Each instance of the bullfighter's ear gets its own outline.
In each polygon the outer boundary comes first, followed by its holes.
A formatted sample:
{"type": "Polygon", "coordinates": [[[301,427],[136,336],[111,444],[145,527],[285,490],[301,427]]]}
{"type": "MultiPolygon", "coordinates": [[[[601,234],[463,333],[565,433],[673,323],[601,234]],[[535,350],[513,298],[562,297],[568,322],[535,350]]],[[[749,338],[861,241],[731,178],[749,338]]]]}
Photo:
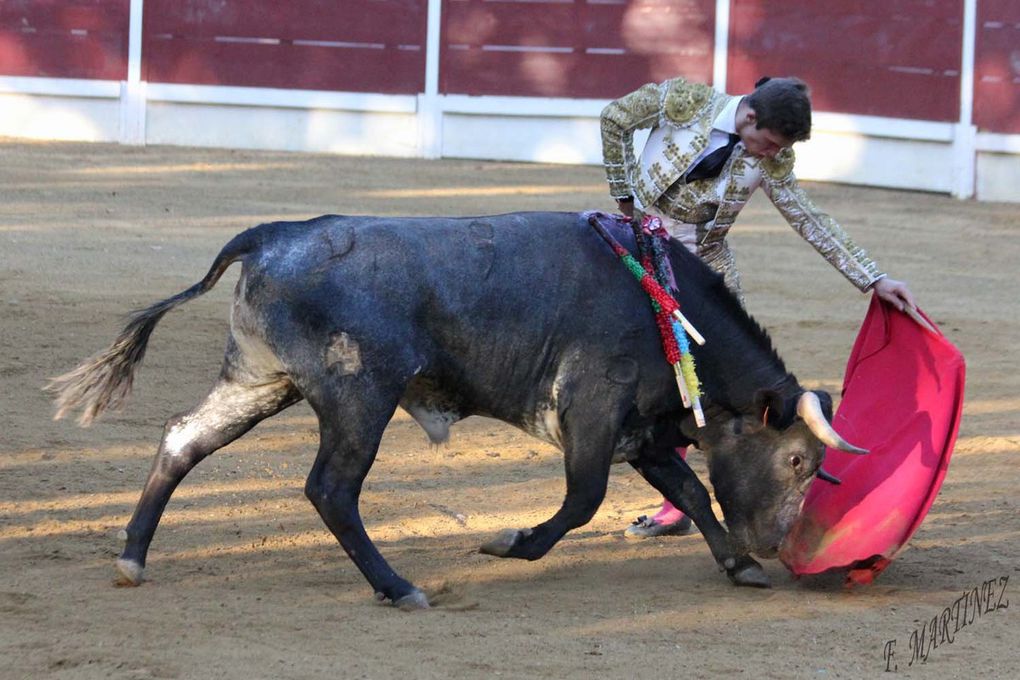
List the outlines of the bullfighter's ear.
{"type": "Polygon", "coordinates": [[[755,397],[756,412],[761,421],[774,428],[784,430],[791,425],[796,415],[796,398],[786,399],[775,390],[759,390],[755,397]]]}

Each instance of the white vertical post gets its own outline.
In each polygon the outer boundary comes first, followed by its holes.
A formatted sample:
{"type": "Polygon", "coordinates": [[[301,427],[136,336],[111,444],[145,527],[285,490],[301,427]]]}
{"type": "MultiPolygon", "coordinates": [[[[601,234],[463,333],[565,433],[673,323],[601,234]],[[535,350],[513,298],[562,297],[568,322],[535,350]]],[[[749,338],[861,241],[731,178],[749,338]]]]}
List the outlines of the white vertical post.
{"type": "Polygon", "coordinates": [[[137,145],[144,145],[145,138],[146,99],[145,84],[141,79],[142,47],[142,15],[144,0],[130,0],[130,6],[127,80],[120,83],[120,142],[124,144],[137,145]]]}
{"type": "Polygon", "coordinates": [[[440,158],[442,151],[442,119],[443,115],[439,93],[439,76],[442,0],[428,0],[425,54],[425,78],[424,93],[418,96],[417,118],[419,133],[419,155],[428,159],[440,158]]]}
{"type": "Polygon", "coordinates": [[[977,9],[977,0],[964,0],[964,5],[960,95],[960,120],[954,127],[952,158],[952,193],[955,198],[966,199],[974,197],[976,178],[976,128],[973,124],[974,79],[977,9]]]}
{"type": "Polygon", "coordinates": [[[727,68],[728,54],[728,43],[730,19],[730,0],[716,0],[714,52],[713,59],[713,88],[726,93],[728,72],[727,68]]]}

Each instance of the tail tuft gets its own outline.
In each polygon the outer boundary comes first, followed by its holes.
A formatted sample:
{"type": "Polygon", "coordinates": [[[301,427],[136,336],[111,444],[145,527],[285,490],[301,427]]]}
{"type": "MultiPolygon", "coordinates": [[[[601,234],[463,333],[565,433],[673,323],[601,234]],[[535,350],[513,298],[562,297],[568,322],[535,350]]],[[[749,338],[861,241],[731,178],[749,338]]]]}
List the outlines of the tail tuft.
{"type": "Polygon", "coordinates": [[[44,389],[54,397],[57,410],[53,419],[60,419],[73,411],[81,409],[77,422],[85,428],[103,413],[121,407],[131,392],[135,370],[144,357],[149,337],[162,316],[171,309],[204,292],[204,286],[200,283],[173,297],[132,313],[126,326],[107,349],[94,355],[73,370],[50,380],[44,389]]]}
{"type": "Polygon", "coordinates": [[[53,395],[57,409],[53,419],[60,419],[74,410],[81,409],[77,422],[85,428],[105,412],[119,408],[130,394],[135,371],[144,357],[150,335],[160,320],[168,311],[210,290],[229,266],[258,247],[258,228],[248,230],[235,237],[223,248],[202,280],[183,292],[131,314],[125,327],[107,349],[93,356],[71,371],[50,380],[43,390],[53,395]]]}

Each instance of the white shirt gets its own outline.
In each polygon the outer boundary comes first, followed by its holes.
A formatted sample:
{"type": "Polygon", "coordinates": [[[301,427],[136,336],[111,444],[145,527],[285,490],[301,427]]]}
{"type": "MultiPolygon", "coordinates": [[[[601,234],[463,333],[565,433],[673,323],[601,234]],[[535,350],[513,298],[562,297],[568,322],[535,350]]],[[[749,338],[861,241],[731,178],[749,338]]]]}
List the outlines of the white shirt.
{"type": "Polygon", "coordinates": [[[713,126],[708,143],[704,150],[691,164],[685,171],[684,175],[697,165],[703,158],[714,151],[727,145],[731,134],[736,134],[736,116],[738,107],[743,97],[734,97],[720,112],[713,122],[713,126]]]}

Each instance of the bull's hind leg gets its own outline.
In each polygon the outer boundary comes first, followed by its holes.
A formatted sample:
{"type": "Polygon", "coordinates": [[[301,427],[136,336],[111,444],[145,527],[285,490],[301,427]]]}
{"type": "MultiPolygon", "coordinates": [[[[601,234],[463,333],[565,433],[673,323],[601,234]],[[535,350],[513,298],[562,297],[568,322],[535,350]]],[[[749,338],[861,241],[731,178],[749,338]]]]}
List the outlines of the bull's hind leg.
{"type": "Polygon", "coordinates": [[[280,379],[266,384],[248,384],[226,377],[229,372],[224,370],[224,374],[203,401],[192,411],[173,417],[166,423],[162,439],[140,499],[126,530],[120,534],[126,543],[121,556],[116,563],[119,574],[118,582],[123,585],[137,585],[142,581],[147,551],[166,505],[177,486],[195,465],[210,454],[244,434],[259,422],[300,400],[300,396],[288,379],[280,379]]]}
{"type": "Polygon", "coordinates": [[[379,599],[385,599],[404,609],[428,608],[429,604],[425,594],[394,571],[375,547],[364,528],[358,505],[363,482],[375,458],[385,427],[394,413],[405,386],[372,379],[370,370],[357,378],[349,377],[332,381],[323,389],[315,389],[309,399],[318,416],[320,424],[320,445],[317,457],[306,483],[305,493],[345,551],[370,584],[379,599]]]}

